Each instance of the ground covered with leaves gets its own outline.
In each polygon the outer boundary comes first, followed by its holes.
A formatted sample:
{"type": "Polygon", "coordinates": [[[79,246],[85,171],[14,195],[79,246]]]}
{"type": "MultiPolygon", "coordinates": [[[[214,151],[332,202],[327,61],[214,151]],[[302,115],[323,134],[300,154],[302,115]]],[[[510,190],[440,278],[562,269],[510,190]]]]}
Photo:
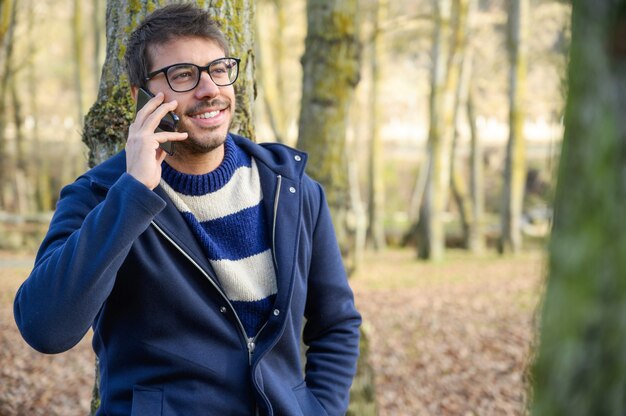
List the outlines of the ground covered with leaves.
{"type": "Polygon", "coordinates": [[[358,306],[364,317],[370,340],[370,361],[375,371],[376,393],[381,416],[419,415],[522,415],[526,412],[528,376],[527,371],[534,339],[535,318],[544,272],[544,259],[539,252],[527,253],[515,258],[473,258],[455,252],[442,264],[427,264],[416,262],[414,253],[407,250],[387,253],[380,257],[369,257],[352,281],[358,306]]]}
{"type": "MultiPolygon", "coordinates": [[[[544,271],[544,259],[538,251],[513,258],[477,258],[452,252],[442,264],[426,264],[417,262],[411,250],[390,250],[381,255],[369,254],[351,281],[370,341],[370,360],[375,372],[376,393],[380,416],[423,415],[524,415],[527,396],[525,373],[528,365],[533,337],[533,327],[544,271]]],[[[32,265],[31,256],[0,253],[0,416],[34,415],[85,416],[88,412],[93,384],[94,360],[89,334],[72,351],[52,356],[37,353],[23,342],[14,323],[12,308],[13,296],[32,265]]]]}

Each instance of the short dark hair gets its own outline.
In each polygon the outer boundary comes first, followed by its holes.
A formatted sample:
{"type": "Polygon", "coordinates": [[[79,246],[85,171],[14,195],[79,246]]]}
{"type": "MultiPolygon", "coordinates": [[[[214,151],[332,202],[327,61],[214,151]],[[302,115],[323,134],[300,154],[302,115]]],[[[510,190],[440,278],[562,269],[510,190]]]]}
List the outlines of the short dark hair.
{"type": "Polygon", "coordinates": [[[190,3],[184,4],[172,4],[156,10],[147,16],[130,35],[126,43],[125,62],[129,81],[131,86],[143,86],[151,64],[148,51],[149,46],[162,44],[179,37],[199,37],[214,41],[224,52],[227,57],[229,53],[228,40],[217,24],[210,16],[208,12],[190,3]]]}

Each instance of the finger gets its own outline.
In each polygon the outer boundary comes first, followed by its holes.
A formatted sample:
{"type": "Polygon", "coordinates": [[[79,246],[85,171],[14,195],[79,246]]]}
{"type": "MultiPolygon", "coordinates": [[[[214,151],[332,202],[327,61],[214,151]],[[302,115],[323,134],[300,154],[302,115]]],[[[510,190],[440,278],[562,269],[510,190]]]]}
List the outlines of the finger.
{"type": "Polygon", "coordinates": [[[164,95],[161,91],[149,100],[146,103],[137,113],[137,118],[144,119],[152,113],[163,103],[164,99],[164,95]]]}
{"type": "Polygon", "coordinates": [[[159,106],[150,114],[146,118],[143,123],[144,126],[149,127],[154,131],[158,126],[162,118],[166,116],[167,113],[172,111],[176,109],[177,105],[177,101],[175,100],[167,103],[164,103],[159,106]]]}
{"type": "Polygon", "coordinates": [[[154,136],[155,140],[159,143],[163,143],[169,141],[183,141],[187,139],[189,133],[185,132],[180,133],[174,132],[159,132],[154,134],[154,136]]]}

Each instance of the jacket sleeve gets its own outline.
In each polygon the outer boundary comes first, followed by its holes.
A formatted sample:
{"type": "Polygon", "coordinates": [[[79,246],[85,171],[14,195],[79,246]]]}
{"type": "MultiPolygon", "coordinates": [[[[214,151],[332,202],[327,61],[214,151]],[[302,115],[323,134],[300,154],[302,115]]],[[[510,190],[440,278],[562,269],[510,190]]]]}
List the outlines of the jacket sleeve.
{"type": "Polygon", "coordinates": [[[154,217],[167,204],[160,197],[125,172],[108,191],[105,198],[98,198],[89,179],[83,177],[63,189],[47,234],[39,249],[32,272],[17,292],[14,303],[14,314],[17,325],[27,343],[40,352],[55,353],[66,351],[79,342],[92,324],[113,288],[117,273],[133,243],[147,228],[154,217]]]}
{"type": "Polygon", "coordinates": [[[359,327],[361,323],[361,316],[356,310],[352,291],[349,285],[334,231],[329,210],[321,186],[317,185],[320,193],[320,204],[318,217],[313,235],[312,255],[308,283],[307,305],[305,310],[306,320],[303,337],[304,342],[308,347],[306,369],[306,384],[329,415],[345,415],[349,402],[349,391],[355,374],[359,350],[359,327]]]}

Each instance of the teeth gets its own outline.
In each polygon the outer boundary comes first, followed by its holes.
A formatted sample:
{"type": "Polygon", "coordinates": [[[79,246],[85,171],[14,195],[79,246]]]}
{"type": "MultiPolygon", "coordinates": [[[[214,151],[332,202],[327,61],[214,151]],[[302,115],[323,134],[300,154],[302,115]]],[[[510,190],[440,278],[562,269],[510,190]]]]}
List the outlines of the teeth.
{"type": "Polygon", "coordinates": [[[215,110],[217,111],[208,112],[194,116],[194,118],[206,119],[215,117],[216,116],[219,114],[219,110],[215,110]]]}

